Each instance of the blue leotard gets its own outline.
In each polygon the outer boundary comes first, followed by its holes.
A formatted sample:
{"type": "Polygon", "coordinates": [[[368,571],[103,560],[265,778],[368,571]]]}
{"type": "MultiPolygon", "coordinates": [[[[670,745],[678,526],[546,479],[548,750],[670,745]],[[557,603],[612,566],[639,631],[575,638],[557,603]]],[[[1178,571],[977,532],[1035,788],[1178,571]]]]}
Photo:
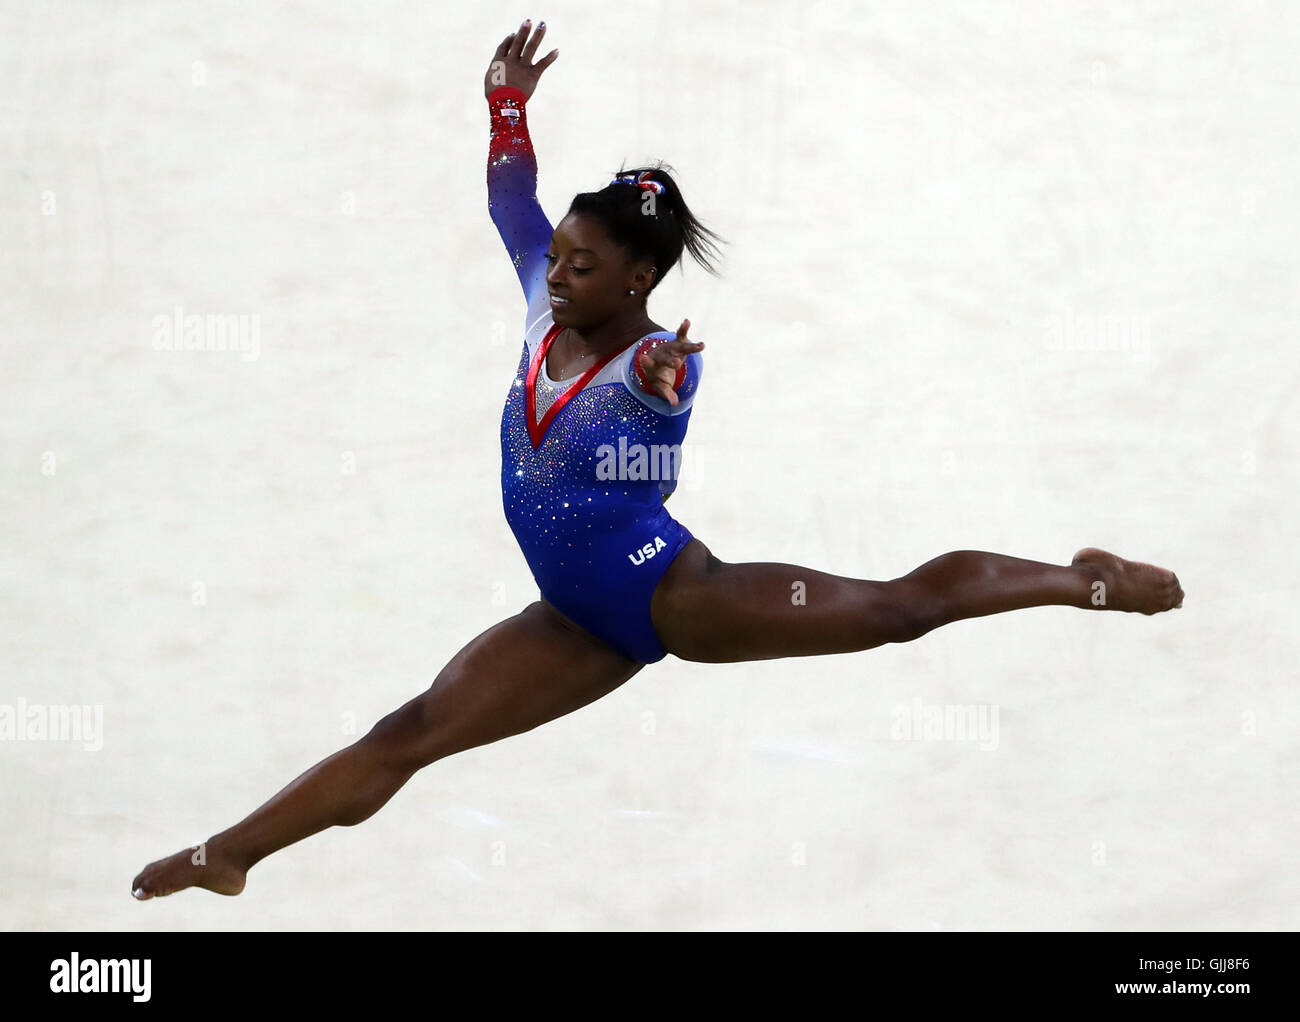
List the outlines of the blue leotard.
{"type": "MultiPolygon", "coordinates": [[[[553,382],[545,370],[546,353],[561,328],[553,323],[545,277],[552,228],[536,199],[536,163],[527,131],[523,92],[503,86],[490,93],[491,135],[487,176],[490,214],[513,261],[527,304],[525,342],[501,419],[502,487],[505,515],[544,598],[577,623],[636,662],[651,663],[667,656],[651,622],[650,603],[655,587],[677,553],[692,539],[691,533],[666,512],[664,502],[675,487],[682,443],[703,365],[698,353],[688,354],[676,406],[640,388],[633,363],[643,338],[603,358],[577,379],[553,382]]],[[[646,338],[673,338],[673,331],[657,331],[646,338]]]]}

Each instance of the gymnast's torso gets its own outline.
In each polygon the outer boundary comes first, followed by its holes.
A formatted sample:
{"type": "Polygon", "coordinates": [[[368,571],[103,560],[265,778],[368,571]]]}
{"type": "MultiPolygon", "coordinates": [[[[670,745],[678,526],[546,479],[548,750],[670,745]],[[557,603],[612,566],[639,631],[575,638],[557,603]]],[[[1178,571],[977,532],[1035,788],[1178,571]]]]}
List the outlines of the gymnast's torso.
{"type": "Polygon", "coordinates": [[[675,405],[640,388],[633,364],[642,340],[676,336],[670,331],[654,331],[603,357],[579,376],[554,381],[546,358],[562,329],[552,320],[546,283],[546,258],[553,230],[535,199],[536,168],[518,100],[514,117],[501,114],[503,89],[491,103],[493,128],[488,169],[489,203],[492,217],[512,257],[527,303],[524,343],[501,418],[502,490],[505,516],[544,598],[570,618],[637,661],[652,662],[666,655],[650,624],[649,602],[658,580],[692,535],[667,512],[664,502],[674,490],[681,462],[681,449],[702,370],[700,354],[688,354],[675,405]]]}

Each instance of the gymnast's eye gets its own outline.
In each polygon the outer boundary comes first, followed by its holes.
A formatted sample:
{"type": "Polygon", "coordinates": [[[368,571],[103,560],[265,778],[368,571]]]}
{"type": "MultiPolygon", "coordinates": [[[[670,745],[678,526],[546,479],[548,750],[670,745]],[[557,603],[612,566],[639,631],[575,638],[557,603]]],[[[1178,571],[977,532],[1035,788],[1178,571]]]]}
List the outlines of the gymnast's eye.
{"type": "MultiPolygon", "coordinates": [[[[593,268],[577,267],[570,264],[570,268],[575,274],[580,275],[586,274],[591,272],[593,268]]],[[[551,253],[547,253],[544,258],[549,262],[554,261],[557,257],[551,253]]]]}

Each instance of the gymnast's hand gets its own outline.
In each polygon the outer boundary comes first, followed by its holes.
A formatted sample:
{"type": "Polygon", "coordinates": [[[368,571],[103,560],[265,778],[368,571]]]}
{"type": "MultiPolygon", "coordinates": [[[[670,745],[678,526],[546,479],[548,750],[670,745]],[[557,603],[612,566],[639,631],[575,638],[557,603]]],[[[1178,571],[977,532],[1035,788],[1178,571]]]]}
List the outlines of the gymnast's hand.
{"type": "Polygon", "coordinates": [[[684,364],[686,355],[704,349],[703,342],[690,342],[685,338],[690,325],[689,319],[684,319],[673,340],[659,345],[641,356],[641,364],[647,378],[647,386],[651,392],[668,401],[670,405],[677,406],[679,400],[674,388],[678,370],[684,364]]]}
{"type": "Polygon", "coordinates": [[[508,86],[520,89],[525,95],[525,100],[530,99],[541,75],[558,57],[558,49],[554,49],[535,65],[531,62],[546,31],[544,22],[539,23],[536,30],[530,30],[530,20],[525,20],[517,31],[507,36],[498,46],[485,77],[485,98],[497,87],[508,86]]]}

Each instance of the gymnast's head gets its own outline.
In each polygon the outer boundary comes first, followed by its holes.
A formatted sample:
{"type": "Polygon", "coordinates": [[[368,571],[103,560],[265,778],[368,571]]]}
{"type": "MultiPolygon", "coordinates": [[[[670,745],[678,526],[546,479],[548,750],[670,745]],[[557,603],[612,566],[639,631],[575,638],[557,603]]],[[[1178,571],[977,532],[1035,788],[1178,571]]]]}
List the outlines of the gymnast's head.
{"type": "Polygon", "coordinates": [[[679,261],[684,250],[713,275],[721,237],[702,225],[690,210],[665,164],[619,171],[614,180],[599,191],[577,194],[554,231],[547,254],[547,282],[554,322],[566,326],[586,329],[631,311],[644,313],[647,296],[679,261]]]}

